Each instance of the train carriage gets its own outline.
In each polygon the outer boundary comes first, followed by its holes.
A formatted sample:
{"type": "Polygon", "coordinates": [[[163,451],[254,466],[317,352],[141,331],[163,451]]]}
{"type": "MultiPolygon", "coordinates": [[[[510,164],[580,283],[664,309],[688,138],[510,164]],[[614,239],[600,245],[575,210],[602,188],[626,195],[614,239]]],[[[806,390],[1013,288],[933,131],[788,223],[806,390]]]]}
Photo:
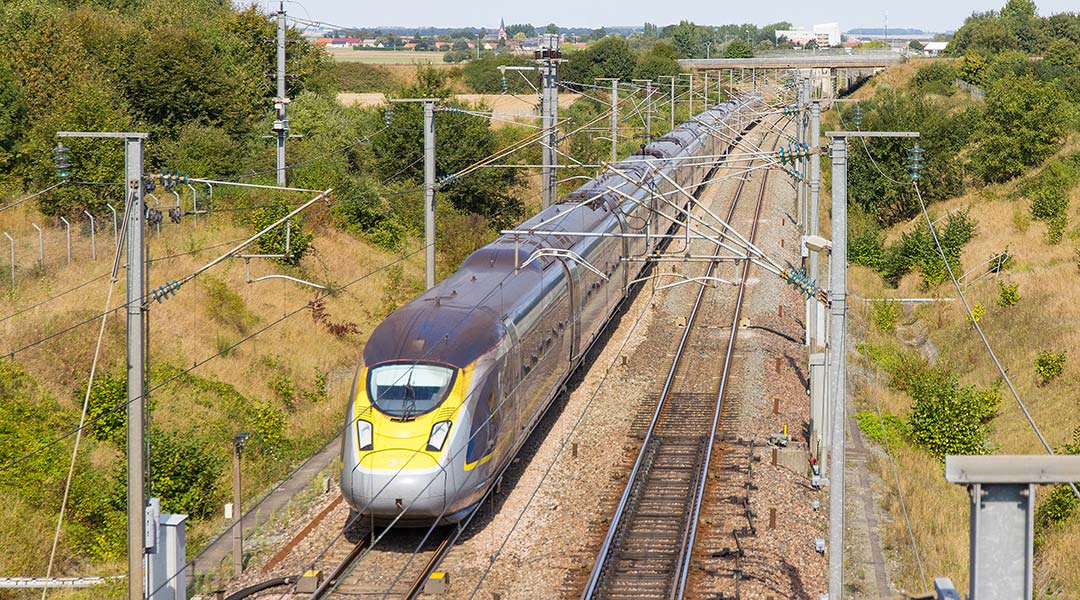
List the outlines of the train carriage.
{"type": "Polygon", "coordinates": [[[347,411],[342,450],[341,490],[350,507],[375,523],[413,525],[456,522],[468,515],[507,465],[617,309],[645,262],[625,260],[657,251],[661,234],[671,231],[686,198],[667,178],[691,193],[710,173],[709,162],[734,142],[734,136],[717,136],[715,130],[747,122],[761,100],[753,96],[741,96],[708,110],[652,143],[522,224],[517,230],[544,233],[504,235],[469,256],[458,271],[388,317],[371,335],[356,374],[347,411]]]}

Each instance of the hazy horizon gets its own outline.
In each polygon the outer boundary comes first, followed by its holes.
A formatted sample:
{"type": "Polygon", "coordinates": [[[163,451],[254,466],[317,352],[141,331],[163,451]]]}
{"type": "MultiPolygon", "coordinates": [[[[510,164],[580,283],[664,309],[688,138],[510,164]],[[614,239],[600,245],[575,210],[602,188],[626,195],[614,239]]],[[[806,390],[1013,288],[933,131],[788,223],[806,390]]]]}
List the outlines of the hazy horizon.
{"type": "MultiPolygon", "coordinates": [[[[437,3],[424,1],[411,3],[344,3],[332,0],[285,0],[286,11],[300,17],[344,28],[426,28],[497,27],[502,18],[507,24],[526,23],[541,27],[549,23],[567,27],[640,27],[645,21],[662,26],[687,20],[703,25],[720,25],[734,23],[751,23],[758,26],[787,20],[797,27],[838,21],[842,30],[885,27],[887,10],[889,29],[910,28],[939,33],[957,29],[971,13],[1000,9],[1007,0],[976,0],[962,5],[924,0],[911,0],[905,4],[843,0],[821,10],[806,3],[783,0],[765,5],[742,4],[719,11],[714,3],[697,0],[682,2],[677,7],[644,0],[603,0],[599,2],[583,3],[570,0],[550,0],[542,5],[509,5],[491,0],[481,0],[466,4],[437,3]]],[[[1037,3],[1041,15],[1077,11],[1076,0],[1045,0],[1037,3]]],[[[277,10],[277,0],[262,0],[262,6],[277,10]]]]}

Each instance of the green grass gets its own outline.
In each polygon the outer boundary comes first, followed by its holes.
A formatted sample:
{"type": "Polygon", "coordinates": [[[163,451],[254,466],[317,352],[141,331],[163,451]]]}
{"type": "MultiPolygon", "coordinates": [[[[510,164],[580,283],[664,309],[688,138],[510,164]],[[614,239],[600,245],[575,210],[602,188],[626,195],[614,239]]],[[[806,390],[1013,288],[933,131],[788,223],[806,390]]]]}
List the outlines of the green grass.
{"type": "Polygon", "coordinates": [[[355,62],[369,64],[401,64],[408,65],[416,63],[430,64],[443,62],[443,52],[422,52],[387,51],[379,53],[386,55],[375,56],[374,53],[357,56],[351,56],[346,53],[340,53],[330,52],[336,62],[355,62]]]}

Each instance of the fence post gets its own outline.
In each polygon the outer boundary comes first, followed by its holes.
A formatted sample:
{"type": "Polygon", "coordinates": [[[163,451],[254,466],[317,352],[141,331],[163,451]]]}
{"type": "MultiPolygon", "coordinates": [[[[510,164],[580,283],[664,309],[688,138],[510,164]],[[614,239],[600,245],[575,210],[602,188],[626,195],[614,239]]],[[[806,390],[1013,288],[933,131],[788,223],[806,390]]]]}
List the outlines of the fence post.
{"type": "Polygon", "coordinates": [[[67,264],[70,264],[71,260],[71,226],[64,216],[59,216],[60,220],[65,224],[66,228],[66,235],[67,257],[67,264]]]}
{"type": "Polygon", "coordinates": [[[42,270],[44,270],[44,253],[43,230],[35,223],[31,224],[38,233],[39,241],[39,265],[42,270]]]}
{"type": "Polygon", "coordinates": [[[89,218],[90,224],[91,247],[92,249],[92,260],[96,260],[96,243],[95,222],[94,218],[92,214],[85,210],[82,212],[89,218]]]}
{"type": "Polygon", "coordinates": [[[2,234],[9,239],[11,251],[10,249],[11,264],[10,266],[11,280],[11,290],[14,291],[15,287],[15,245],[14,240],[10,234],[6,230],[2,234]]]}

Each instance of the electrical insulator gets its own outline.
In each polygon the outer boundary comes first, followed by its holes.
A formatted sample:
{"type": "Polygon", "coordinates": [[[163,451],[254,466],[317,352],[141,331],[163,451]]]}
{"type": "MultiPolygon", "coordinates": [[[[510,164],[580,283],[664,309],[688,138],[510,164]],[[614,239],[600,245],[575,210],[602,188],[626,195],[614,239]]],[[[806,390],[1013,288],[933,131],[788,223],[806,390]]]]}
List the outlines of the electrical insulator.
{"type": "Polygon", "coordinates": [[[862,112],[861,105],[856,104],[854,111],[854,122],[857,128],[861,127],[862,119],[862,112]]]}
{"type": "Polygon", "coordinates": [[[508,83],[507,79],[504,74],[501,79],[501,85],[502,93],[505,94],[508,92],[508,83]]]}
{"type": "Polygon", "coordinates": [[[63,145],[62,142],[58,142],[57,146],[52,150],[53,154],[54,167],[58,178],[62,180],[67,179],[70,175],[70,169],[71,167],[68,156],[68,148],[63,145]]]}
{"type": "Polygon", "coordinates": [[[909,162],[908,166],[909,172],[909,176],[913,182],[917,182],[921,177],[921,171],[923,168],[923,149],[916,144],[913,148],[909,150],[909,162]]]}
{"type": "Polygon", "coordinates": [[[393,108],[391,104],[388,104],[385,109],[384,114],[384,122],[387,127],[391,126],[393,114],[393,108]]]}

